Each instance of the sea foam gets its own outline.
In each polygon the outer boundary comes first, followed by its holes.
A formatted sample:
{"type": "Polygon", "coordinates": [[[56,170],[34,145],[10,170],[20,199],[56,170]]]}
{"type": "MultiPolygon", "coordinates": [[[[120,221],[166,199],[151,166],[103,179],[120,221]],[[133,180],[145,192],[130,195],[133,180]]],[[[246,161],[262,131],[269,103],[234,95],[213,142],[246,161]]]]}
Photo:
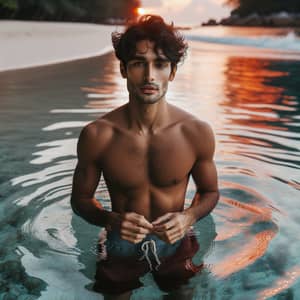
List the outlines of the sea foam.
{"type": "Polygon", "coordinates": [[[280,36],[263,35],[261,36],[225,36],[221,37],[198,34],[186,34],[186,38],[189,40],[220,44],[231,45],[236,45],[269,49],[283,51],[287,51],[300,52],[300,39],[296,34],[292,31],[286,34],[288,35],[280,36]]]}

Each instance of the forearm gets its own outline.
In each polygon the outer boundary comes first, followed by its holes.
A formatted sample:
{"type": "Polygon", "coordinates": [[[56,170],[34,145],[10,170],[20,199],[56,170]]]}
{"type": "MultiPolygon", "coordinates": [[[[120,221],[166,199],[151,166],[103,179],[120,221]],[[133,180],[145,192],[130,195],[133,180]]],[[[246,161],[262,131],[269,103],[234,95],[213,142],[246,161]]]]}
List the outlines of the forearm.
{"type": "Polygon", "coordinates": [[[110,222],[110,218],[112,213],[113,212],[105,210],[102,206],[95,198],[83,199],[78,200],[73,197],[72,197],[71,201],[71,205],[74,212],[76,214],[81,217],[89,223],[98,226],[102,227],[106,227],[110,222]]]}
{"type": "Polygon", "coordinates": [[[200,219],[208,215],[215,207],[216,206],[219,199],[219,193],[218,191],[208,192],[203,192],[197,191],[194,197],[190,206],[184,212],[190,216],[192,225],[193,224],[200,219]]]}

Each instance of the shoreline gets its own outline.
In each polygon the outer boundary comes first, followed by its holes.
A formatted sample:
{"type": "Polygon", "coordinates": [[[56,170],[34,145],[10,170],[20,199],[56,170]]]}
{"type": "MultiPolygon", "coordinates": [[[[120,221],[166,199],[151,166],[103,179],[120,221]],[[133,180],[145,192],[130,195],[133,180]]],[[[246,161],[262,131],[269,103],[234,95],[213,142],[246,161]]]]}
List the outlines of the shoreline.
{"type": "Polygon", "coordinates": [[[55,64],[102,55],[112,51],[111,38],[111,33],[116,30],[120,30],[120,26],[108,25],[99,25],[87,23],[46,22],[28,21],[0,21],[0,72],[41,66],[55,64]]]}

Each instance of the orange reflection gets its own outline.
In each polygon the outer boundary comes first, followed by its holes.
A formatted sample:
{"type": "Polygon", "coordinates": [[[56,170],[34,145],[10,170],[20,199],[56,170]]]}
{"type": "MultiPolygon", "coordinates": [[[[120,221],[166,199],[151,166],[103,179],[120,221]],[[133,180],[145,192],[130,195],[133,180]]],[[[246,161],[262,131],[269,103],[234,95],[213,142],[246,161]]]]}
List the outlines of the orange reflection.
{"type": "Polygon", "coordinates": [[[273,287],[265,289],[259,293],[258,298],[260,300],[268,299],[273,296],[274,296],[287,289],[294,284],[294,283],[300,276],[300,266],[296,266],[292,268],[287,272],[281,276],[278,280],[274,282],[273,287]]]}
{"type": "Polygon", "coordinates": [[[222,181],[221,184],[222,188],[233,189],[236,191],[242,191],[248,194],[252,198],[251,203],[242,202],[229,197],[221,197],[220,203],[226,206],[225,208],[221,206],[216,206],[215,213],[222,219],[222,227],[218,230],[218,234],[215,240],[218,241],[227,241],[231,238],[237,237],[240,235],[239,240],[239,246],[235,245],[233,248],[234,252],[222,259],[212,267],[212,270],[215,275],[221,277],[225,277],[244,268],[253,263],[259,258],[263,256],[267,250],[270,242],[275,236],[277,234],[278,228],[272,219],[272,213],[275,211],[280,212],[273,207],[268,199],[254,190],[246,186],[237,183],[222,181]],[[252,226],[261,222],[272,225],[272,228],[255,233],[251,231],[252,226]]]}
{"type": "Polygon", "coordinates": [[[248,238],[248,242],[243,246],[239,247],[238,252],[234,252],[234,253],[226,257],[220,262],[212,267],[212,270],[214,274],[220,277],[226,277],[233,273],[238,271],[246,267],[254,262],[263,255],[266,251],[268,247],[269,243],[276,234],[273,230],[266,230],[261,232],[260,232],[255,235],[250,235],[246,238],[248,238]]]}
{"type": "MultiPolygon", "coordinates": [[[[225,72],[227,81],[226,86],[226,94],[236,108],[243,105],[246,99],[246,103],[271,104],[276,104],[281,97],[284,90],[282,87],[277,87],[273,85],[267,85],[272,79],[290,75],[286,72],[274,71],[270,69],[271,61],[253,58],[233,57],[228,58],[227,70],[225,72]]],[[[271,110],[260,107],[263,111],[269,112],[271,110]]]]}
{"type": "Polygon", "coordinates": [[[224,197],[222,198],[223,202],[236,207],[244,209],[253,213],[257,215],[263,220],[270,220],[272,215],[272,211],[271,208],[263,207],[259,207],[251,204],[245,203],[240,202],[230,198],[224,197]]]}
{"type": "Polygon", "coordinates": [[[215,213],[219,216],[223,218],[224,223],[218,232],[216,239],[216,241],[221,241],[236,236],[241,233],[249,230],[249,227],[257,222],[264,221],[268,221],[272,223],[272,217],[273,207],[263,207],[256,204],[243,203],[239,201],[226,197],[221,197],[220,202],[228,205],[225,210],[218,207],[215,209],[215,213]],[[243,223],[239,221],[243,219],[243,223]]]}
{"type": "Polygon", "coordinates": [[[231,188],[233,189],[246,191],[248,193],[254,196],[254,198],[259,199],[259,203],[262,204],[268,205],[278,212],[282,213],[282,211],[281,211],[276,208],[270,205],[273,203],[267,198],[258,193],[253,189],[244,185],[238,184],[240,183],[226,181],[222,180],[221,182],[220,180],[220,186],[221,184],[222,188],[231,188]]]}
{"type": "Polygon", "coordinates": [[[284,95],[285,88],[269,83],[275,79],[286,77],[290,73],[273,70],[271,68],[272,61],[255,58],[235,57],[229,57],[226,70],[225,94],[227,97],[226,106],[231,108],[231,113],[238,116],[230,121],[236,125],[250,126],[253,128],[257,127],[265,129],[276,130],[286,130],[286,128],[277,126],[269,123],[276,122],[280,119],[280,111],[293,110],[293,108],[288,108],[284,105],[280,105],[284,99],[289,97],[284,95]]]}

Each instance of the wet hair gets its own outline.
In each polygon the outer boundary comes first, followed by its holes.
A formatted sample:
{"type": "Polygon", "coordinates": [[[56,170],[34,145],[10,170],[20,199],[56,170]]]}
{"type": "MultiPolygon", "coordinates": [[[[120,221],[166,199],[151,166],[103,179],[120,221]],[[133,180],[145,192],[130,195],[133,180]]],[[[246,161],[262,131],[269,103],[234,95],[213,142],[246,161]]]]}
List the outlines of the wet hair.
{"type": "Polygon", "coordinates": [[[172,68],[174,67],[185,58],[188,46],[184,38],[174,26],[172,22],[170,25],[165,23],[162,17],[155,15],[144,15],[138,19],[138,21],[129,25],[123,33],[115,32],[112,33],[112,41],[116,57],[126,65],[131,58],[135,56],[136,52],[136,43],[142,40],[149,40],[154,42],[154,50],[157,55],[160,48],[165,56],[170,60],[172,68]]]}

